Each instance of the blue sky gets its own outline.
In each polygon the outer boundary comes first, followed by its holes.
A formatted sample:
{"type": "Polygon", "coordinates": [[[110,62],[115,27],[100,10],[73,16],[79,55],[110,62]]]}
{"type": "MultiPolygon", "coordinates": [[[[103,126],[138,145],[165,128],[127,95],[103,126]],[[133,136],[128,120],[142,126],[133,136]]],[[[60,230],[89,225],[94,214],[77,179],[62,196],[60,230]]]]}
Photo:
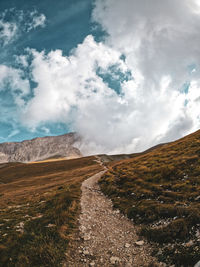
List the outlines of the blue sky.
{"type": "MultiPolygon", "coordinates": [[[[21,55],[27,47],[34,48],[39,51],[44,50],[48,52],[57,49],[61,49],[65,55],[68,55],[71,50],[84,40],[85,37],[92,32],[94,33],[93,27],[91,22],[92,0],[72,0],[48,1],[50,0],[38,1],[6,0],[0,2],[0,13],[7,12],[7,17],[5,21],[9,21],[18,22],[18,12],[22,11],[27,14],[35,10],[40,14],[44,14],[46,18],[45,27],[40,27],[27,33],[28,32],[23,33],[13,41],[4,46],[1,47],[0,58],[0,64],[4,64],[8,66],[16,66],[16,55],[21,55]]],[[[7,90],[0,93],[1,109],[1,117],[5,117],[0,120],[0,142],[7,141],[20,141],[28,138],[32,138],[38,136],[44,136],[49,133],[38,129],[35,131],[31,131],[19,123],[13,115],[15,114],[15,106],[12,96],[8,90],[7,90]]],[[[51,135],[63,134],[69,131],[68,125],[61,123],[48,124],[44,126],[49,129],[50,136],[51,135]]],[[[97,39],[100,34],[100,32],[96,32],[97,39]]]]}
{"type": "Polygon", "coordinates": [[[78,132],[84,138],[84,143],[81,148],[85,154],[98,153],[129,153],[143,150],[158,143],[172,141],[200,128],[200,77],[199,73],[200,59],[199,35],[200,29],[200,3],[196,0],[168,0],[164,1],[156,0],[63,0],[55,1],[45,0],[41,1],[1,0],[0,6],[0,142],[13,141],[19,141],[40,136],[63,134],[72,131],[78,132]]]}
{"type": "MultiPolygon", "coordinates": [[[[11,1],[1,1],[0,6],[0,11],[3,12],[7,9],[15,8],[17,10],[22,10],[25,12],[30,12],[36,9],[40,13],[46,15],[46,27],[38,29],[35,31],[31,31],[28,35],[20,37],[15,44],[16,47],[11,48],[13,52],[21,53],[21,50],[27,47],[33,47],[39,50],[43,50],[45,48],[46,50],[57,49],[61,49],[67,53],[75,46],[79,43],[81,43],[85,37],[91,32],[91,26],[90,19],[91,15],[92,5],[91,1],[87,0],[82,1],[78,0],[69,0],[65,1],[63,0],[55,2],[56,1],[43,0],[45,1],[21,1],[23,0],[15,1],[11,1]]],[[[17,16],[13,19],[17,20],[17,16]]]]}

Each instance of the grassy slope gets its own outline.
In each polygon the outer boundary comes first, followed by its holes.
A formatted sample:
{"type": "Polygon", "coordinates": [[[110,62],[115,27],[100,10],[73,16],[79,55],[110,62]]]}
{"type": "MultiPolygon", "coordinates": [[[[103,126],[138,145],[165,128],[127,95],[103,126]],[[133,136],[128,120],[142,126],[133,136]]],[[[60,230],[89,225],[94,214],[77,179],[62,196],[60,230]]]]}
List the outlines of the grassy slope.
{"type": "Polygon", "coordinates": [[[124,160],[113,165],[100,181],[101,189],[112,199],[114,206],[118,208],[136,223],[141,225],[141,234],[154,244],[156,248],[154,252],[157,257],[161,260],[177,266],[193,266],[200,258],[200,234],[199,230],[200,226],[200,131],[199,131],[175,142],[158,147],[132,159],[124,160]]]}
{"type": "Polygon", "coordinates": [[[0,261],[0,266],[6,267],[7,266],[59,266],[64,259],[64,255],[69,241],[73,232],[77,227],[77,217],[79,214],[80,208],[79,204],[81,193],[80,187],[83,180],[102,169],[95,161],[95,157],[88,157],[73,160],[69,160],[32,164],[11,163],[0,165],[0,261]]]}

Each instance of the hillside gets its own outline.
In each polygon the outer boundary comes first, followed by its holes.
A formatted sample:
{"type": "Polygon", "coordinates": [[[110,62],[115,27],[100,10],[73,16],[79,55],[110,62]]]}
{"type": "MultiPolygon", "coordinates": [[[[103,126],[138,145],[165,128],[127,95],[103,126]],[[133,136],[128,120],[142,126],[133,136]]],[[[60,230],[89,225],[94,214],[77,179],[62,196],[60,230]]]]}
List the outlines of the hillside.
{"type": "Polygon", "coordinates": [[[196,132],[177,141],[157,147],[131,159],[126,159],[110,165],[109,171],[100,179],[100,184],[102,191],[112,199],[115,208],[118,208],[132,220],[140,226],[140,235],[146,237],[155,249],[153,254],[161,261],[178,266],[192,266],[200,260],[200,162],[200,131],[196,132]]]}
{"type": "MultiPolygon", "coordinates": [[[[11,266],[58,266],[66,261],[66,266],[85,266],[86,263],[107,266],[112,262],[123,264],[128,262],[134,266],[177,266],[193,267],[200,259],[200,138],[200,131],[197,132],[175,142],[159,145],[142,153],[127,155],[103,155],[67,160],[63,159],[61,155],[55,154],[40,162],[22,163],[16,162],[0,164],[0,266],[4,267],[11,266]],[[110,198],[112,202],[101,193],[100,189],[110,198]],[[117,210],[112,210],[112,203],[117,210]],[[131,219],[132,224],[124,215],[131,219]],[[119,213],[118,209],[123,213],[119,213]]],[[[74,135],[70,134],[67,138],[71,138],[69,142],[73,145],[74,135]]],[[[66,140],[65,135],[61,140],[66,140]]]]}
{"type": "Polygon", "coordinates": [[[25,164],[21,163],[12,163],[0,164],[0,267],[15,266],[23,267],[27,266],[60,266],[60,264],[65,258],[65,254],[72,234],[77,228],[77,220],[80,210],[81,185],[83,181],[92,175],[97,173],[103,169],[96,161],[96,157],[88,157],[70,160],[65,160],[50,162],[25,164]]]}
{"type": "Polygon", "coordinates": [[[30,140],[26,140],[22,142],[18,142],[2,143],[0,145],[0,163],[7,162],[25,162],[36,161],[45,159],[53,157],[68,157],[66,158],[80,157],[81,153],[78,148],[74,147],[79,140],[80,142],[80,137],[75,133],[71,133],[63,135],[57,136],[53,136],[37,138],[30,140]]]}

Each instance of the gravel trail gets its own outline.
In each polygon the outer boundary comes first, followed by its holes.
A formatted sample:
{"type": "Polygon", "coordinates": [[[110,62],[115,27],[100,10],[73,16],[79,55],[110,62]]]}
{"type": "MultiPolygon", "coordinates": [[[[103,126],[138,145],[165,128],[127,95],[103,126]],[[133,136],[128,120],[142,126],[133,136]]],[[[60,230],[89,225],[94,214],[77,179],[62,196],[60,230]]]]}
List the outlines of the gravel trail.
{"type": "MultiPolygon", "coordinates": [[[[79,220],[79,236],[74,240],[70,246],[69,252],[66,255],[68,259],[64,266],[70,267],[93,266],[139,266],[143,267],[147,266],[156,261],[150,255],[151,249],[147,243],[136,235],[137,227],[133,225],[133,223],[121,214],[118,210],[114,210],[112,206],[112,202],[102,193],[98,184],[98,181],[102,175],[106,172],[106,168],[104,167],[105,170],[98,173],[83,182],[82,187],[81,207],[82,211],[79,220]]],[[[150,265],[153,266],[162,266],[160,265],[150,265]]]]}

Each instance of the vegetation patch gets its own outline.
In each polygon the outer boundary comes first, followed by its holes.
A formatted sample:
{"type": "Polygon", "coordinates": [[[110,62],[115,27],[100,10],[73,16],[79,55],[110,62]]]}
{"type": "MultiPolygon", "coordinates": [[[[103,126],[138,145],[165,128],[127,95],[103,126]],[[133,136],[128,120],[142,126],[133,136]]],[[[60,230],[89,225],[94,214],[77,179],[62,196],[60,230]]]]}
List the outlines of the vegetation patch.
{"type": "Polygon", "coordinates": [[[154,256],[157,256],[161,261],[178,266],[193,266],[200,258],[200,158],[200,131],[199,131],[175,142],[156,147],[146,152],[135,156],[131,159],[127,159],[110,165],[109,171],[100,179],[100,185],[103,192],[111,198],[115,207],[119,209],[137,224],[141,224],[141,229],[140,234],[144,236],[158,248],[154,252],[154,256]]]}
{"type": "Polygon", "coordinates": [[[0,186],[1,197],[0,202],[2,208],[0,212],[0,266],[4,267],[11,266],[21,267],[30,266],[61,266],[65,258],[65,254],[69,242],[73,232],[77,230],[77,220],[80,210],[81,185],[83,180],[96,173],[102,169],[95,161],[95,157],[89,157],[80,159],[47,163],[27,164],[8,164],[0,169],[0,177],[4,177],[0,186]]]}

